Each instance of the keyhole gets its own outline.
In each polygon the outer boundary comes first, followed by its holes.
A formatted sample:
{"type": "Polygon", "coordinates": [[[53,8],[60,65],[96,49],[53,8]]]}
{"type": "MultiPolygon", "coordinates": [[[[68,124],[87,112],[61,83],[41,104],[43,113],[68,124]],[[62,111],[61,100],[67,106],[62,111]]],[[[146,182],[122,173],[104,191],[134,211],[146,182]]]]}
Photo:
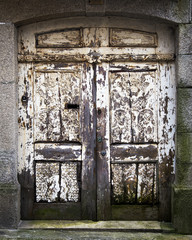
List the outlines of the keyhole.
{"type": "Polygon", "coordinates": [[[102,109],[98,109],[98,115],[100,115],[102,111],[100,110],[102,109]]]}

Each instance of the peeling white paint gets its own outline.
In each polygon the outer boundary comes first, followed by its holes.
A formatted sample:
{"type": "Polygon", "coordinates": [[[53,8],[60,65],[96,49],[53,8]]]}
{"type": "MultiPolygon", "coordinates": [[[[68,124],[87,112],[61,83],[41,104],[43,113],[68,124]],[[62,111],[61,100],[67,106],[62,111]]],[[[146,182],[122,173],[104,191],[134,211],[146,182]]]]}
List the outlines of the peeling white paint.
{"type": "MultiPolygon", "coordinates": [[[[157,25],[154,29],[149,25],[144,27],[137,25],[131,33],[131,39],[123,39],[124,34],[113,34],[110,23],[102,27],[87,28],[82,29],[77,23],[76,27],[80,29],[67,35],[60,23],[58,28],[63,30],[59,33],[41,23],[33,24],[28,28],[22,26],[19,31],[19,48],[20,60],[24,62],[37,60],[41,63],[28,64],[24,63],[20,64],[19,77],[19,173],[29,171],[32,177],[36,168],[36,201],[56,202],[78,202],[80,198],[80,192],[81,185],[78,174],[79,169],[78,164],[82,164],[82,180],[87,179],[87,173],[92,171],[95,159],[93,159],[95,145],[86,134],[92,134],[97,130],[97,137],[101,137],[102,144],[97,144],[97,150],[101,175],[107,174],[105,185],[112,183],[113,201],[117,203],[136,203],[155,203],[158,190],[158,184],[157,177],[166,182],[170,174],[169,169],[175,158],[175,147],[174,138],[176,123],[175,117],[176,93],[175,73],[174,64],[165,62],[173,59],[173,50],[170,43],[170,35],[166,46],[162,41],[162,33],[169,31],[157,25]],[[122,156],[111,155],[111,152],[121,150],[129,151],[129,145],[137,150],[136,155],[122,156]],[[36,49],[35,34],[44,32],[38,37],[39,45],[36,49]],[[154,156],[146,153],[151,147],[156,151],[154,156]],[[141,145],[147,148],[143,155],[138,153],[142,149],[141,145]],[[135,38],[137,39],[137,47],[130,46],[135,38]],[[71,44],[76,48],[68,48],[63,44],[71,44]],[[150,29],[148,35],[141,34],[150,29]],[[99,117],[98,110],[101,110],[102,118],[99,117]],[[157,36],[160,36],[157,48],[157,36]],[[46,31],[52,31],[52,33],[45,34],[46,31]],[[97,126],[95,119],[97,110],[97,126]],[[127,196],[122,201],[122,195],[127,196]],[[160,59],[162,63],[156,63],[160,59]],[[112,37],[108,36],[111,31],[112,37]],[[64,33],[65,38],[61,39],[64,33]],[[113,63],[106,63],[113,60],[113,63]],[[140,33],[142,37],[139,41],[140,33]],[[78,39],[73,37],[78,35],[78,39]],[[121,44],[126,44],[126,48],[121,44]]],[[[99,192],[98,198],[102,198],[107,191],[107,186],[104,192],[99,192]]],[[[82,188],[86,185],[82,183],[82,188]]],[[[96,186],[101,190],[100,186],[96,186]]]]}

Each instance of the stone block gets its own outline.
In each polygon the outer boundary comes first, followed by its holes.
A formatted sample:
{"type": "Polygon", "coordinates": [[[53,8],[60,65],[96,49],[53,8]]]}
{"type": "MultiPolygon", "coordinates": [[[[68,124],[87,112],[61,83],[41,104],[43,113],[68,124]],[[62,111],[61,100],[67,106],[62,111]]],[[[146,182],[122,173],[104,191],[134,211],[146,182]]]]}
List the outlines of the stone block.
{"type": "Polygon", "coordinates": [[[12,152],[0,152],[0,184],[4,183],[7,184],[12,184],[17,183],[17,171],[16,164],[17,160],[16,158],[16,154],[13,150],[12,152]]]}
{"type": "Polygon", "coordinates": [[[17,185],[4,185],[0,184],[0,228],[17,228],[20,218],[20,202],[19,198],[20,194],[19,186],[17,185]]]}
{"type": "Polygon", "coordinates": [[[16,32],[15,28],[13,24],[0,24],[0,53],[1,51],[0,58],[0,83],[6,84],[10,83],[15,82],[16,78],[16,69],[17,55],[16,51],[17,47],[16,38],[16,32]]]}
{"type": "Polygon", "coordinates": [[[118,15],[118,13],[122,16],[126,16],[126,13],[134,17],[140,18],[139,17],[140,15],[143,19],[143,15],[144,16],[158,17],[164,19],[170,20],[171,21],[180,23],[181,22],[189,22],[190,20],[190,1],[188,0],[176,1],[171,1],[163,0],[159,1],[149,0],[142,1],[138,0],[133,1],[131,0],[126,0],[116,1],[106,0],[106,5],[105,9],[106,15],[118,15]]]}
{"type": "Polygon", "coordinates": [[[172,220],[175,228],[178,233],[187,234],[192,234],[192,188],[180,188],[176,186],[173,186],[172,197],[172,220]]]}
{"type": "Polygon", "coordinates": [[[180,24],[178,27],[178,39],[177,54],[192,54],[192,24],[180,24]]]}
{"type": "Polygon", "coordinates": [[[178,96],[177,103],[178,101],[177,118],[177,131],[179,132],[188,133],[192,132],[192,94],[192,89],[190,88],[178,88],[178,96]]]}
{"type": "MultiPolygon", "coordinates": [[[[102,12],[100,8],[86,7],[85,0],[64,0],[66,1],[57,0],[51,1],[53,0],[31,0],[29,5],[29,1],[24,0],[19,5],[17,1],[9,0],[5,0],[0,2],[0,21],[12,22],[17,23],[23,23],[32,21],[36,20],[37,21],[56,18],[61,17],[78,16],[82,16],[86,14],[86,8],[88,13],[92,12],[95,16],[102,12]]],[[[173,22],[180,23],[185,22],[185,23],[190,21],[190,0],[160,0],[162,1],[147,0],[143,1],[139,0],[131,1],[133,0],[125,0],[117,1],[107,0],[103,0],[105,3],[104,9],[105,15],[127,16],[135,17],[139,18],[139,15],[142,19],[145,15],[148,19],[149,16],[168,20],[173,22]]],[[[96,2],[96,0],[87,0],[91,2],[96,2]]]]}
{"type": "Polygon", "coordinates": [[[86,0],[86,15],[89,16],[104,16],[105,14],[105,0],[86,0]]]}
{"type": "MultiPolygon", "coordinates": [[[[17,113],[17,97],[15,83],[4,83],[0,82],[0,93],[1,91],[0,98],[0,113],[1,111],[0,126],[1,131],[0,138],[0,151],[7,151],[9,152],[16,149],[17,147],[16,143],[17,139],[17,130],[18,132],[17,125],[17,118],[18,120],[17,113]]],[[[9,71],[9,69],[6,70],[9,71]]]]}
{"type": "Polygon", "coordinates": [[[192,143],[192,133],[178,133],[177,136],[177,163],[191,163],[192,165],[192,147],[191,149],[192,143]]]}
{"type": "Polygon", "coordinates": [[[175,183],[180,186],[189,187],[191,186],[192,180],[192,164],[190,163],[176,163],[176,170],[175,183]]]}
{"type": "Polygon", "coordinates": [[[0,98],[0,111],[1,115],[0,122],[0,127],[1,131],[0,138],[0,151],[7,151],[9,152],[17,148],[16,144],[17,132],[17,96],[16,91],[17,69],[17,55],[16,51],[17,47],[16,40],[16,33],[15,28],[13,24],[0,24],[0,53],[1,51],[0,58],[0,93],[1,91],[0,98]]]}
{"type": "Polygon", "coordinates": [[[177,74],[178,86],[181,87],[192,87],[192,55],[178,55],[177,60],[177,74]]]}
{"type": "Polygon", "coordinates": [[[5,0],[0,2],[0,21],[3,21],[17,23],[30,22],[30,21],[34,22],[34,19],[39,21],[44,20],[62,17],[78,16],[85,15],[85,0],[63,0],[65,1],[57,0],[40,0],[42,1],[36,0],[31,0],[29,4],[29,0],[24,0],[19,4],[15,1],[9,0],[5,0]]]}

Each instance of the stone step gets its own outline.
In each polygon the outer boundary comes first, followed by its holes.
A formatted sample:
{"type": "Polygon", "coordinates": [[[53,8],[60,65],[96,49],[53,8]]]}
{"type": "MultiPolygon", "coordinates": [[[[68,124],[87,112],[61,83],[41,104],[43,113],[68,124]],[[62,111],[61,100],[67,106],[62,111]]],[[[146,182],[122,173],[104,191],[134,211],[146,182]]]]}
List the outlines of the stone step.
{"type": "Polygon", "coordinates": [[[5,230],[1,229],[0,232],[0,240],[56,240],[110,240],[192,240],[192,236],[189,236],[172,233],[165,233],[143,232],[131,232],[117,231],[119,232],[111,231],[80,231],[56,229],[55,230],[51,229],[27,229],[9,230],[5,230]]]}
{"type": "Polygon", "coordinates": [[[19,225],[19,229],[32,230],[42,229],[62,230],[71,231],[69,230],[78,231],[97,231],[130,232],[141,232],[168,233],[172,233],[174,232],[174,228],[172,227],[171,223],[166,223],[155,221],[98,221],[96,222],[87,220],[85,221],[76,221],[54,220],[33,220],[31,221],[21,221],[19,225]]]}

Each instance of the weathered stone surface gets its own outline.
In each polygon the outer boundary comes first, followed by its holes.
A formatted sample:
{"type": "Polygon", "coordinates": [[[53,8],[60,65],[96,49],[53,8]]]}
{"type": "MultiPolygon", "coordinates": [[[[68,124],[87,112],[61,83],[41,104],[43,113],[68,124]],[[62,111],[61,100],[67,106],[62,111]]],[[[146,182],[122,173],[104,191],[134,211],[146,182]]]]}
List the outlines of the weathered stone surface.
{"type": "Polygon", "coordinates": [[[105,14],[105,2],[106,1],[102,0],[97,1],[99,0],[94,1],[86,0],[86,15],[89,16],[94,16],[92,15],[100,16],[104,16],[105,14]]]}
{"type": "Polygon", "coordinates": [[[10,151],[16,148],[16,135],[17,127],[16,123],[17,119],[17,106],[16,85],[15,85],[17,77],[16,64],[16,35],[15,28],[13,24],[0,24],[0,53],[1,51],[0,58],[0,90],[1,94],[0,95],[0,113],[1,111],[0,125],[1,132],[0,139],[0,151],[6,151],[6,150],[10,151]]]}
{"type": "MultiPolygon", "coordinates": [[[[77,240],[83,240],[87,239],[92,240],[115,240],[119,239],[124,240],[152,240],[150,239],[157,240],[192,240],[191,236],[183,235],[172,233],[167,234],[167,232],[158,233],[156,232],[133,232],[128,232],[120,231],[122,232],[114,231],[91,231],[87,230],[83,231],[75,231],[59,230],[51,229],[53,230],[41,229],[37,230],[31,229],[32,230],[27,229],[27,230],[20,229],[18,230],[1,230],[0,236],[0,240],[12,239],[17,240],[15,239],[30,240],[35,240],[39,239],[44,240],[66,240],[70,239],[77,240]]],[[[146,224],[148,223],[147,221],[146,224]]]]}
{"type": "Polygon", "coordinates": [[[127,15],[135,17],[141,16],[139,17],[149,16],[156,17],[180,23],[182,22],[186,23],[190,21],[190,0],[179,0],[181,1],[172,0],[166,1],[168,0],[157,1],[149,0],[143,1],[139,0],[131,1],[133,0],[113,1],[109,0],[103,1],[104,5],[97,4],[97,2],[103,2],[101,1],[96,1],[95,0],[96,4],[90,5],[90,1],[86,0],[78,0],[80,1],[72,0],[67,0],[63,1],[57,0],[52,1],[50,0],[45,1],[31,0],[29,5],[29,0],[17,1],[8,0],[6,1],[1,1],[0,6],[0,21],[10,21],[15,23],[24,22],[29,22],[33,19],[43,20],[53,18],[73,16],[92,15],[118,15],[123,16],[127,15]]]}
{"type": "Polygon", "coordinates": [[[178,128],[177,126],[178,132],[192,132],[192,103],[191,105],[192,99],[192,89],[190,88],[179,88],[178,91],[178,100],[177,98],[178,103],[177,118],[178,128]]]}
{"type": "Polygon", "coordinates": [[[0,83],[3,84],[10,84],[14,81],[15,77],[16,65],[16,45],[16,33],[15,28],[13,24],[5,24],[1,23],[0,26],[0,73],[0,83]]]}
{"type": "Polygon", "coordinates": [[[185,234],[190,234],[192,231],[192,200],[191,202],[192,196],[192,189],[190,188],[177,188],[175,185],[173,188],[172,200],[173,198],[173,208],[172,210],[173,214],[172,219],[177,232],[185,234]]]}
{"type": "Polygon", "coordinates": [[[177,136],[177,163],[191,163],[192,165],[192,148],[191,150],[192,142],[192,133],[178,133],[177,136]]]}
{"type": "Polygon", "coordinates": [[[29,2],[28,0],[19,1],[15,1],[10,0],[6,1],[1,1],[0,6],[0,21],[12,22],[16,23],[18,22],[22,22],[27,20],[28,22],[32,19],[45,19],[62,17],[75,16],[85,15],[85,1],[83,0],[67,0],[63,1],[57,0],[54,1],[50,0],[43,1],[33,0],[29,2]]]}
{"type": "MultiPolygon", "coordinates": [[[[16,149],[16,143],[17,129],[17,125],[16,123],[17,119],[16,100],[17,102],[15,84],[13,83],[0,83],[0,93],[1,91],[0,98],[0,113],[1,111],[0,126],[1,131],[0,140],[0,150],[3,151],[11,151],[16,149]]],[[[7,71],[9,71],[9,68],[7,68],[7,71]]],[[[0,73],[3,75],[3,72],[0,73]]],[[[14,82],[14,77],[13,80],[14,82]]]]}
{"type": "Polygon", "coordinates": [[[179,186],[190,187],[191,187],[192,179],[192,164],[190,163],[178,163],[180,164],[176,164],[176,177],[175,181],[179,186]]]}
{"type": "Polygon", "coordinates": [[[192,52],[192,24],[180,24],[178,28],[178,46],[177,53],[180,54],[191,54],[192,52]]]}
{"type": "Polygon", "coordinates": [[[17,122],[17,104],[16,81],[17,77],[16,64],[16,33],[15,28],[13,24],[0,24],[0,92],[0,111],[1,115],[0,122],[0,187],[0,228],[12,228],[17,226],[19,219],[19,189],[17,183],[17,122]]]}
{"type": "Polygon", "coordinates": [[[192,55],[179,55],[177,59],[177,74],[178,86],[181,87],[192,87],[192,55]]]}
{"type": "Polygon", "coordinates": [[[137,0],[136,1],[128,0],[116,1],[106,0],[106,14],[115,14],[119,13],[121,16],[126,14],[124,13],[128,13],[134,16],[142,16],[146,15],[151,16],[158,17],[177,22],[189,22],[190,16],[190,8],[189,6],[190,2],[189,0],[177,1],[169,1],[165,0],[159,1],[147,0],[143,1],[137,0]]]}
{"type": "Polygon", "coordinates": [[[19,207],[20,203],[19,198],[19,187],[18,185],[14,185],[8,184],[7,185],[3,184],[1,185],[0,186],[0,228],[17,228],[18,224],[20,220],[19,211],[19,207]]]}
{"type": "Polygon", "coordinates": [[[16,155],[14,151],[13,151],[9,153],[7,152],[0,152],[0,183],[13,183],[17,182],[16,175],[17,177],[16,163],[15,165],[16,159],[16,155]]]}

